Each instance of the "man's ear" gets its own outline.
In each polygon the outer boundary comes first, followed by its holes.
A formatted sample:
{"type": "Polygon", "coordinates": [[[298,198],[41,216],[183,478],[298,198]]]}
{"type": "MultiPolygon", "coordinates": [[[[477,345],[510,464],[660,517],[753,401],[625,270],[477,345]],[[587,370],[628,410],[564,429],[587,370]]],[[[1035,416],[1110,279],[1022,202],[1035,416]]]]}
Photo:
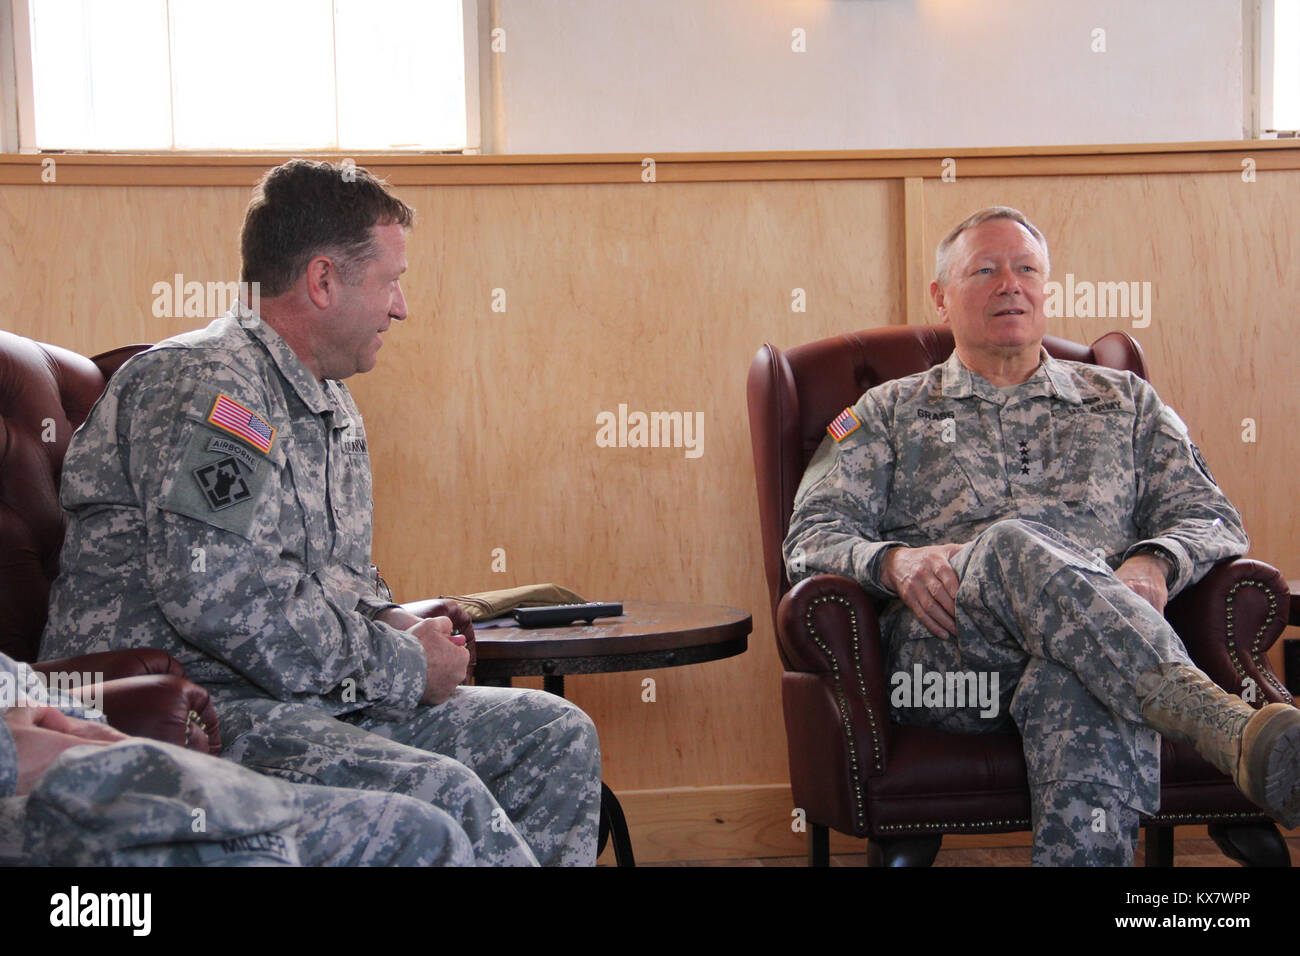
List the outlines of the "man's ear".
{"type": "Polygon", "coordinates": [[[321,255],[310,259],[306,269],[306,290],[309,300],[320,309],[326,309],[332,302],[335,285],[339,280],[338,271],[329,257],[321,255]]]}
{"type": "Polygon", "coordinates": [[[937,312],[942,323],[947,324],[949,320],[946,311],[944,299],[944,290],[935,279],[930,285],[929,292],[937,312]]]}

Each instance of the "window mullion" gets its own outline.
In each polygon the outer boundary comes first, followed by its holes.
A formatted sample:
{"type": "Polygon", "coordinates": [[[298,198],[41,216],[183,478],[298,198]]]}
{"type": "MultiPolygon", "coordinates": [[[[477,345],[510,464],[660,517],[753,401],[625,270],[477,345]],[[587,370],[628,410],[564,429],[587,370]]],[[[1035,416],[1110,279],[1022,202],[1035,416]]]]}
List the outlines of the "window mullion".
{"type": "Polygon", "coordinates": [[[337,2],[330,0],[331,26],[331,33],[333,48],[333,70],[332,74],[333,82],[334,128],[333,147],[341,151],[341,140],[339,120],[339,91],[337,13],[337,2]]]}
{"type": "Polygon", "coordinates": [[[165,12],[167,23],[168,58],[167,63],[169,100],[168,106],[169,128],[169,140],[172,151],[176,149],[176,122],[175,118],[176,82],[173,65],[173,55],[175,39],[173,16],[171,8],[171,0],[165,0],[165,12]]]}
{"type": "Polygon", "coordinates": [[[13,33],[14,79],[15,107],[17,114],[17,150],[24,152],[37,152],[35,119],[34,64],[32,51],[31,10],[28,0],[13,0],[11,7],[13,33]]]}

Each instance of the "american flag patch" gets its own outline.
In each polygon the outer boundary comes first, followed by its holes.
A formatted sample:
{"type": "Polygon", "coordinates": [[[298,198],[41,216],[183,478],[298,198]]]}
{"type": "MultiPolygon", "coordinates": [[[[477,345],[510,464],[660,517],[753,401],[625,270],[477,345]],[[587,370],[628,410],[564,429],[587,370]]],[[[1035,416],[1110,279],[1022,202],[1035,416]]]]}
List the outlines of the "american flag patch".
{"type": "Polygon", "coordinates": [[[860,422],[853,413],[851,408],[847,408],[833,420],[827,428],[828,433],[838,443],[861,426],[860,422]]]}
{"type": "Polygon", "coordinates": [[[260,416],[224,395],[220,393],[207,420],[212,424],[244,440],[265,454],[269,454],[273,444],[276,429],[272,427],[260,416]]]}

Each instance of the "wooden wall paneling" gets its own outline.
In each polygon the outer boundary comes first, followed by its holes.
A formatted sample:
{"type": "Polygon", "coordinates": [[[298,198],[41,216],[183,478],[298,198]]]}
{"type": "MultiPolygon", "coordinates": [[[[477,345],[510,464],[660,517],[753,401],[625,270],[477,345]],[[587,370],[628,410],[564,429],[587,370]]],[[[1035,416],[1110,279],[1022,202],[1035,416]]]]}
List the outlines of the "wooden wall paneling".
{"type": "Polygon", "coordinates": [[[904,200],[904,232],[903,239],[905,271],[902,300],[905,304],[904,313],[906,324],[925,324],[935,320],[928,293],[929,282],[932,278],[934,250],[928,248],[926,243],[924,202],[925,192],[925,180],[919,177],[909,177],[903,182],[904,200]]]}
{"type": "Polygon", "coordinates": [[[131,342],[154,342],[205,323],[205,316],[154,316],[156,282],[174,283],[175,274],[200,283],[238,281],[239,269],[238,234],[248,196],[244,189],[65,187],[50,185],[5,187],[0,192],[0,246],[5,252],[0,272],[8,296],[0,322],[1,328],[91,354],[131,342]]]}

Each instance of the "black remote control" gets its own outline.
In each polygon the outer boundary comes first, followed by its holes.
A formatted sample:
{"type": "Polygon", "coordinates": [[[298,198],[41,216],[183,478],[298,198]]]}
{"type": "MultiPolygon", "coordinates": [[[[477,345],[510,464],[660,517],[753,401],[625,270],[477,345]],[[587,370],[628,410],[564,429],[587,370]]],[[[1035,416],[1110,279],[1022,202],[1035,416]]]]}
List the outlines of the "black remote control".
{"type": "Polygon", "coordinates": [[[591,602],[589,603],[517,608],[513,613],[518,625],[525,628],[552,627],[564,626],[581,619],[590,625],[595,618],[618,616],[623,615],[623,605],[619,602],[591,602]]]}

